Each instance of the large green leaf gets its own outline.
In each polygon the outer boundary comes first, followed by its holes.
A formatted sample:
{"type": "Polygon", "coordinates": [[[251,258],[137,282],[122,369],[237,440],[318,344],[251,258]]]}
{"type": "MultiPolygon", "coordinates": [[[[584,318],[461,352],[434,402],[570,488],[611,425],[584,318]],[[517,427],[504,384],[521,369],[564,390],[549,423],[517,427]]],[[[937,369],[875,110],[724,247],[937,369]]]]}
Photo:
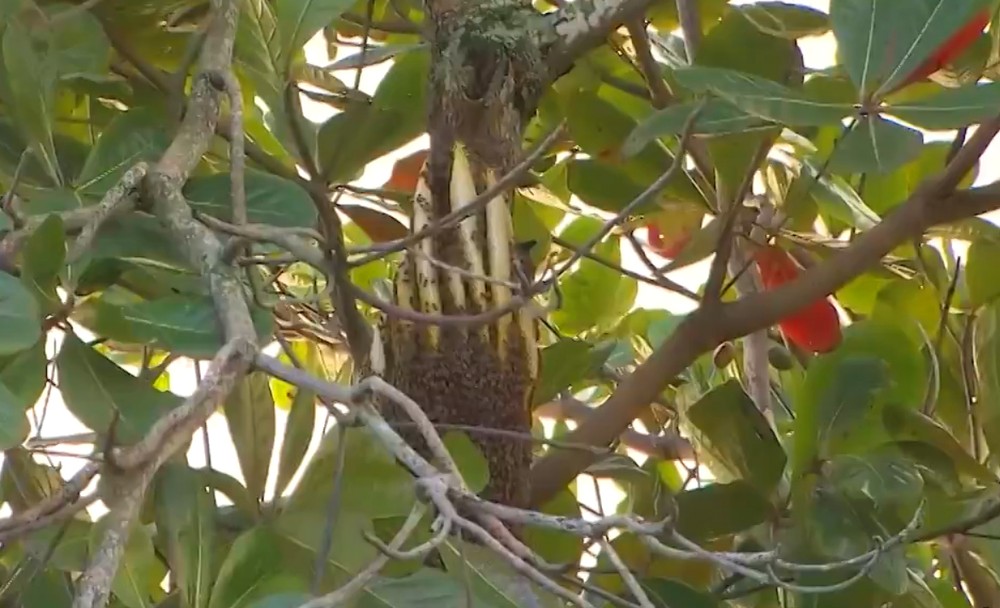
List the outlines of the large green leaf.
{"type": "Polygon", "coordinates": [[[811,7],[786,2],[772,1],[761,1],[750,5],[742,6],[737,9],[748,20],[763,32],[773,36],[794,39],[812,36],[821,36],[830,30],[831,24],[828,15],[811,7]]]}
{"type": "MultiPolygon", "coordinates": [[[[153,593],[158,591],[157,586],[165,574],[165,569],[156,556],[152,538],[149,530],[138,522],[134,522],[128,534],[123,554],[114,577],[111,590],[119,601],[130,608],[148,608],[154,604],[153,593]]],[[[91,528],[90,547],[92,554],[96,552],[98,545],[105,536],[110,519],[107,514],[91,528]]]]}
{"type": "Polygon", "coordinates": [[[841,61],[862,96],[878,91],[889,90],[907,77],[977,12],[990,6],[992,0],[908,0],[904,11],[895,2],[883,0],[837,0],[831,3],[830,15],[841,61]]]}
{"type": "Polygon", "coordinates": [[[752,115],[789,126],[819,126],[837,123],[854,112],[850,104],[811,99],[804,93],[799,93],[776,82],[741,72],[718,68],[691,67],[677,70],[675,74],[679,83],[686,88],[698,93],[711,92],[721,97],[738,108],[752,115]]]}
{"type": "Polygon", "coordinates": [[[786,461],[785,453],[766,420],[750,398],[735,380],[730,380],[708,393],[687,410],[687,417],[700,434],[697,438],[700,447],[713,453],[713,457],[766,496],[775,488],[783,473],[786,461]]]}
{"type": "MultiPolygon", "coordinates": [[[[183,355],[198,358],[212,358],[224,342],[214,305],[210,298],[193,296],[170,295],[159,299],[118,306],[110,302],[98,301],[97,314],[92,326],[96,330],[104,332],[124,342],[154,346],[183,355]]],[[[265,339],[272,333],[273,319],[267,311],[253,306],[251,312],[258,338],[265,339]]]]}
{"type": "Polygon", "coordinates": [[[399,55],[381,82],[370,103],[351,104],[346,111],[334,116],[321,127],[318,136],[319,157],[323,174],[330,182],[344,182],[354,180],[368,163],[418,137],[425,131],[426,85],[430,64],[429,54],[426,48],[399,55]]]}
{"type": "Polygon", "coordinates": [[[124,173],[139,161],[154,162],[165,151],[170,141],[162,113],[150,107],[141,106],[129,110],[115,119],[104,129],[92,150],[75,182],[76,186],[85,193],[101,196],[118,182],[124,173]]]}
{"type": "Polygon", "coordinates": [[[64,228],[61,216],[51,213],[31,235],[23,250],[22,281],[34,295],[40,307],[48,313],[54,313],[61,304],[56,291],[58,276],[66,257],[66,245],[64,228]]]}
{"type": "Polygon", "coordinates": [[[289,409],[282,441],[278,468],[276,473],[275,494],[281,496],[299,468],[308,449],[315,427],[317,410],[315,394],[305,389],[297,388],[289,409]]]}
{"type": "Polygon", "coordinates": [[[149,384],[129,373],[72,334],[67,334],[56,361],[60,382],[60,392],[69,411],[87,427],[101,434],[108,433],[116,413],[119,417],[115,432],[115,440],[130,444],[142,437],[159,417],[180,404],[180,399],[175,395],[157,390],[149,384]]]}
{"type": "Polygon", "coordinates": [[[539,386],[535,390],[533,401],[535,405],[546,403],[556,397],[563,390],[593,373],[603,365],[610,353],[607,348],[594,348],[586,342],[564,338],[542,349],[542,375],[539,386]]]}
{"type": "Polygon", "coordinates": [[[278,29],[282,43],[282,57],[287,58],[299,49],[318,32],[336,19],[354,4],[354,0],[283,0],[275,5],[275,13],[278,29]]]}
{"type": "Polygon", "coordinates": [[[740,10],[730,10],[723,17],[706,35],[699,46],[695,61],[696,65],[733,70],[777,82],[789,82],[789,78],[797,76],[794,71],[796,49],[793,42],[787,38],[775,36],[756,26],[747,12],[740,10]],[[753,49],[753,53],[748,53],[746,49],[753,49]]]}
{"type": "Polygon", "coordinates": [[[967,86],[954,89],[946,89],[936,94],[916,100],[888,106],[887,112],[921,128],[931,130],[941,130],[956,129],[979,123],[995,116],[1000,105],[1000,83],[991,83],[973,86],[967,86]]]}
{"type": "Polygon", "coordinates": [[[956,471],[988,484],[996,482],[996,476],[967,452],[953,435],[937,421],[923,413],[906,407],[890,406],[885,408],[883,415],[883,421],[888,432],[896,441],[919,442],[931,446],[950,460],[956,471]]]}
{"type": "Polygon", "coordinates": [[[167,538],[168,545],[172,550],[167,552],[172,571],[176,574],[186,605],[192,608],[207,608],[214,581],[216,545],[216,527],[213,512],[213,501],[200,474],[186,466],[176,463],[168,463],[159,471],[155,484],[154,496],[158,528],[167,538]]]}
{"type": "Polygon", "coordinates": [[[47,360],[45,350],[45,339],[39,339],[33,346],[12,355],[0,356],[0,383],[16,396],[20,409],[24,411],[35,405],[46,385],[46,376],[47,360]]]}
{"type": "MultiPolygon", "coordinates": [[[[561,307],[552,314],[552,319],[560,329],[568,334],[580,334],[592,328],[610,328],[631,309],[638,290],[636,280],[591,259],[582,259],[578,268],[563,279],[560,285],[562,296],[561,307]]],[[[594,247],[593,252],[602,259],[616,265],[620,263],[621,253],[617,239],[610,238],[594,247]]]]}
{"type": "Polygon", "coordinates": [[[57,74],[53,58],[46,53],[39,52],[30,36],[28,25],[16,19],[5,28],[0,49],[3,63],[6,88],[9,92],[8,102],[19,127],[30,144],[32,152],[54,184],[63,184],[63,178],[59,166],[53,138],[53,124],[57,74]]]}
{"type": "Polygon", "coordinates": [[[408,514],[415,498],[412,477],[407,470],[401,467],[379,442],[374,439],[364,428],[346,428],[342,432],[334,426],[324,437],[317,452],[310,461],[290,499],[290,508],[303,509],[318,509],[321,515],[331,493],[337,474],[341,475],[341,510],[364,513],[366,517],[388,517],[408,514]],[[347,442],[343,449],[349,456],[344,459],[342,469],[338,472],[338,450],[342,439],[347,442]]]}
{"type": "Polygon", "coordinates": [[[679,103],[657,111],[638,124],[622,145],[622,153],[626,155],[634,154],[656,138],[681,134],[691,115],[701,107],[692,129],[692,134],[705,135],[721,135],[746,131],[747,129],[770,127],[770,123],[748,113],[721,99],[709,99],[704,105],[694,102],[679,103]]]}
{"type": "Polygon", "coordinates": [[[830,160],[829,171],[837,173],[874,173],[887,174],[914,160],[920,154],[923,136],[919,131],[875,115],[862,117],[838,144],[830,160]]]}
{"type": "Polygon", "coordinates": [[[970,303],[974,308],[989,303],[1000,295],[1000,282],[997,281],[994,273],[1000,265],[1000,244],[984,240],[977,240],[970,245],[968,252],[964,278],[969,293],[970,303]]]}
{"type": "Polygon", "coordinates": [[[727,536],[745,530],[765,521],[772,515],[772,508],[766,497],[762,496],[754,487],[743,481],[736,481],[729,483],[717,483],[677,494],[676,499],[679,520],[677,526],[678,532],[691,539],[705,540],[727,536]]]}
{"type": "Polygon", "coordinates": [[[30,431],[30,427],[22,401],[4,384],[0,382],[0,449],[6,450],[19,445],[26,439],[30,431]]]}
{"type": "Polygon", "coordinates": [[[223,410],[229,431],[235,447],[241,470],[250,494],[258,501],[262,501],[269,472],[271,456],[275,438],[275,407],[267,377],[264,373],[255,372],[244,377],[236,386],[226,399],[223,410]]]}
{"type": "Polygon", "coordinates": [[[0,355],[12,354],[25,349],[36,343],[41,335],[41,329],[38,304],[32,295],[17,278],[5,272],[0,271],[0,325],[3,329],[0,333],[0,355]]]}
{"type": "MultiPolygon", "coordinates": [[[[253,223],[267,224],[278,227],[314,227],[317,213],[307,192],[294,182],[271,174],[247,169],[245,176],[246,203],[248,220],[253,223]]],[[[206,177],[194,177],[187,182],[184,192],[192,207],[196,210],[226,221],[232,221],[231,178],[228,173],[219,173],[206,177]]]]}
{"type": "Polygon", "coordinates": [[[208,606],[212,608],[235,608],[247,605],[254,597],[265,595],[264,586],[268,579],[276,573],[281,571],[281,555],[279,550],[278,537],[269,526],[260,525],[242,534],[236,539],[221,566],[213,588],[208,606]]]}

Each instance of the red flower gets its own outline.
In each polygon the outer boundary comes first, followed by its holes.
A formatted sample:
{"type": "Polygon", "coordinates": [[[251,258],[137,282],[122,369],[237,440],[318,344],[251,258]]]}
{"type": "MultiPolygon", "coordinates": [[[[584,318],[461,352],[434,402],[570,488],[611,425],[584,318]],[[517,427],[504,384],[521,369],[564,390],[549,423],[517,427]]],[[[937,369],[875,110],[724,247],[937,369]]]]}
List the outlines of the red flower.
{"type": "MultiPolygon", "coordinates": [[[[842,336],[839,316],[834,305],[824,296],[804,306],[799,310],[779,321],[779,327],[788,341],[804,349],[814,353],[823,353],[831,351],[839,345],[842,336]]],[[[787,252],[775,245],[759,248],[755,254],[755,261],[759,270],[765,290],[771,290],[794,279],[800,274],[801,270],[787,252]]]]}

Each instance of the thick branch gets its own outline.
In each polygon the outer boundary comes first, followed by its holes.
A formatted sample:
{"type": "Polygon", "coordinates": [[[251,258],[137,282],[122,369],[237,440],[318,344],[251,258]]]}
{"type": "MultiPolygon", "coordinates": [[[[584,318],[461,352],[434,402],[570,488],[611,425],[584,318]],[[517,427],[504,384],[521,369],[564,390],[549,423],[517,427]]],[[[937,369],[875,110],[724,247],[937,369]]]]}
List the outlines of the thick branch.
{"type": "MultiPolygon", "coordinates": [[[[921,234],[932,225],[971,216],[984,211],[986,197],[962,211],[952,208],[953,190],[975,163],[1000,129],[1000,117],[980,126],[976,133],[939,177],[920,186],[908,200],[876,226],[856,239],[849,247],[818,265],[792,282],[774,291],[753,294],[734,302],[713,307],[708,315],[703,308],[689,316],[675,331],[671,337],[618,386],[614,394],[585,422],[565,438],[570,442],[602,446],[610,444],[631,422],[639,412],[656,398],[670,380],[682,372],[699,356],[726,340],[738,338],[765,327],[796,311],[807,302],[829,295],[871,267],[897,246],[921,234]]],[[[570,453],[555,451],[534,465],[531,480],[533,506],[544,504],[592,462],[593,457],[579,452],[570,453]]]]}
{"type": "Polygon", "coordinates": [[[566,72],[580,56],[601,44],[612,30],[622,25],[628,20],[640,17],[651,4],[651,0],[579,0],[566,5],[566,6],[550,16],[550,30],[545,34],[549,39],[547,63],[549,67],[549,76],[553,80],[566,72]]]}

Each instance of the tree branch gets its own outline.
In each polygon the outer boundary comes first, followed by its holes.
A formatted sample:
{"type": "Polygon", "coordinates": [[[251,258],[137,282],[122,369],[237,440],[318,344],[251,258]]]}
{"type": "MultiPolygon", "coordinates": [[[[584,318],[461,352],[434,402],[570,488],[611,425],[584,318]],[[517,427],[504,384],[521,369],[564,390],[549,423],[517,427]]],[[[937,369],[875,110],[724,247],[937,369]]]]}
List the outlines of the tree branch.
{"type": "MultiPolygon", "coordinates": [[[[628,426],[639,412],[656,398],[670,379],[682,372],[699,356],[726,340],[735,339],[772,325],[810,301],[827,296],[878,262],[894,248],[938,223],[952,221],[984,212],[984,199],[961,210],[953,208],[954,188],[971,169],[1000,129],[1000,116],[981,125],[940,176],[919,186],[909,199],[873,228],[856,239],[850,246],[778,289],[764,293],[755,293],[734,302],[697,310],[676,328],[672,336],[630,375],[592,416],[566,437],[569,442],[607,446],[628,426]]],[[[531,477],[532,505],[543,505],[594,461],[590,454],[553,451],[533,467],[531,477]]],[[[994,200],[1000,206],[1000,196],[994,200]]]]}

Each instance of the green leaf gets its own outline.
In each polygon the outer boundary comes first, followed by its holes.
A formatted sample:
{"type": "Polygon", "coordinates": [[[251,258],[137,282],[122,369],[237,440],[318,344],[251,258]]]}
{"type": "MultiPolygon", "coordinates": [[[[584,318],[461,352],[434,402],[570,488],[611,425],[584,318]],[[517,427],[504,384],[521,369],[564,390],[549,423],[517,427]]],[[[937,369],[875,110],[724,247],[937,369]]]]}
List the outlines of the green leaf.
{"type": "MultiPolygon", "coordinates": [[[[583,539],[574,534],[546,528],[529,526],[524,529],[524,540],[529,547],[549,563],[577,563],[584,549],[583,539]]],[[[581,518],[581,507],[575,496],[567,487],[561,491],[550,501],[541,507],[540,511],[545,514],[570,518],[581,518]]]]}
{"type": "MultiPolygon", "coordinates": [[[[571,192],[577,196],[586,204],[605,211],[616,213],[620,211],[641,194],[646,189],[634,180],[624,169],[606,162],[593,159],[572,159],[567,164],[567,184],[571,192]]],[[[656,196],[650,201],[636,209],[637,214],[647,212],[656,208],[656,196]]]]}
{"type": "Polygon", "coordinates": [[[813,8],[786,2],[763,1],[751,5],[741,6],[736,9],[747,19],[763,32],[772,36],[790,39],[814,36],[820,36],[828,32],[831,27],[830,19],[827,14],[813,8]]]}
{"type": "Polygon", "coordinates": [[[875,115],[862,117],[838,144],[830,160],[829,171],[837,173],[871,173],[888,174],[919,157],[924,136],[918,131],[875,115]]]}
{"type": "Polygon", "coordinates": [[[1000,450],[1000,302],[995,301],[981,309],[974,327],[974,352],[975,368],[979,375],[980,393],[974,407],[986,441],[992,451],[1000,450]]]}
{"type": "Polygon", "coordinates": [[[794,470],[800,474],[809,468],[814,458],[823,458],[831,455],[832,444],[842,441],[846,434],[859,427],[860,422],[873,407],[879,392],[885,389],[888,383],[887,370],[884,363],[873,356],[853,353],[839,356],[830,355],[817,358],[810,366],[797,398],[793,463],[794,470]]]}
{"type": "MultiPolygon", "coordinates": [[[[631,156],[654,140],[667,136],[680,135],[691,115],[701,104],[694,102],[687,102],[669,106],[655,112],[639,123],[628,136],[622,146],[622,155],[631,156]]],[[[698,135],[722,135],[746,131],[753,128],[771,128],[770,124],[753,115],[746,113],[728,102],[718,99],[708,99],[692,126],[692,133],[698,135]]]]}
{"type": "Polygon", "coordinates": [[[846,180],[838,176],[823,175],[820,166],[808,159],[802,159],[802,177],[794,183],[787,199],[793,199],[808,189],[816,200],[823,212],[844,223],[862,230],[869,230],[879,223],[880,218],[858,195],[846,180]]]}
{"type": "MultiPolygon", "coordinates": [[[[122,341],[158,347],[181,355],[199,358],[212,358],[224,342],[216,311],[210,298],[178,295],[171,295],[166,297],[119,307],[106,303],[98,309],[97,329],[113,334],[122,341]]],[[[252,306],[251,311],[258,338],[266,339],[273,330],[273,319],[266,310],[252,306]]]]}
{"type": "Polygon", "coordinates": [[[445,446],[453,458],[462,476],[465,480],[470,490],[475,493],[481,492],[486,486],[489,480],[489,470],[486,458],[466,433],[459,431],[448,431],[442,438],[445,446]]]}
{"type": "Polygon", "coordinates": [[[266,373],[255,372],[244,377],[229,395],[225,402],[223,409],[230,434],[233,440],[242,473],[251,496],[262,502],[268,476],[272,451],[275,437],[275,407],[266,373]]]}
{"type": "Polygon", "coordinates": [[[921,128],[929,130],[942,130],[957,129],[980,123],[994,117],[1000,104],[1000,83],[993,83],[962,87],[955,89],[947,89],[932,95],[916,100],[892,105],[887,108],[887,112],[921,128]]]}
{"type": "Polygon", "coordinates": [[[796,50],[791,40],[769,34],[757,27],[745,12],[737,9],[728,11],[707,33],[699,45],[694,64],[700,66],[732,70],[780,83],[791,83],[791,79],[797,76],[794,71],[796,50]],[[753,53],[748,53],[746,49],[753,49],[753,53]]]}
{"type": "Polygon", "coordinates": [[[899,10],[895,3],[876,0],[838,0],[831,4],[830,15],[841,61],[862,96],[878,91],[886,91],[904,80],[977,12],[990,6],[992,0],[912,0],[907,3],[906,10],[899,10]]]}
{"type": "Polygon", "coordinates": [[[300,466],[307,451],[315,428],[316,416],[316,394],[298,387],[292,400],[289,410],[282,442],[276,479],[275,496],[281,496],[300,466]]]}
{"type": "MultiPolygon", "coordinates": [[[[304,227],[310,228],[315,225],[317,212],[307,192],[294,182],[269,173],[248,169],[244,179],[248,220],[253,223],[268,224],[272,226],[289,228],[304,227]]],[[[231,178],[228,173],[218,173],[205,177],[193,177],[186,184],[183,191],[194,209],[225,221],[232,221],[231,178]]]]}
{"type": "Polygon", "coordinates": [[[0,449],[5,450],[18,446],[27,438],[30,431],[30,425],[26,416],[22,400],[16,395],[4,384],[0,382],[0,449]]]}
{"type": "Polygon", "coordinates": [[[182,464],[168,462],[159,472],[156,480],[154,493],[158,530],[164,533],[172,550],[168,552],[171,570],[175,574],[186,605],[192,608],[207,608],[213,583],[215,570],[213,562],[216,550],[216,532],[212,498],[208,492],[203,477],[196,471],[182,464]]]}
{"type": "Polygon", "coordinates": [[[276,572],[280,571],[281,559],[277,537],[268,526],[257,526],[239,536],[233,543],[221,566],[212,591],[208,608],[234,608],[244,605],[257,594],[261,593],[263,583],[276,572]]]}
{"type": "Polygon", "coordinates": [[[12,354],[30,347],[37,342],[42,334],[39,316],[38,304],[33,296],[21,283],[17,278],[5,272],[0,271],[0,325],[3,329],[0,333],[0,355],[12,354]]]}
{"type": "Polygon", "coordinates": [[[923,481],[917,469],[912,462],[900,455],[897,451],[884,449],[861,455],[846,455],[836,456],[828,462],[825,471],[828,482],[847,498],[854,500],[869,501],[880,509],[893,508],[898,505],[912,512],[921,501],[923,490],[923,481]]]}
{"type": "Polygon", "coordinates": [[[562,339],[544,348],[541,354],[541,362],[542,375],[539,386],[535,388],[533,404],[538,405],[549,402],[563,390],[577,382],[588,377],[601,367],[611,352],[605,348],[598,349],[583,341],[570,339],[562,339]]]}
{"type": "MultiPolygon", "coordinates": [[[[100,22],[91,11],[77,11],[71,19],[60,18],[46,36],[50,54],[61,79],[65,80],[81,76],[95,77],[107,73],[111,57],[111,46],[100,22]]],[[[74,9],[76,5],[66,2],[44,5],[45,12],[51,17],[64,11],[74,9]]]]}
{"type": "Polygon", "coordinates": [[[656,608],[669,608],[682,606],[686,608],[718,608],[720,604],[719,600],[690,586],[679,580],[659,578],[646,578],[639,581],[656,608]]]}
{"type": "Polygon", "coordinates": [[[717,483],[677,494],[676,501],[679,517],[677,531],[692,540],[706,540],[727,536],[747,529],[765,521],[772,515],[772,508],[767,499],[748,483],[741,481],[736,481],[729,483],[717,483]]]}
{"type": "Polygon", "coordinates": [[[282,56],[286,58],[298,51],[319,31],[331,23],[354,4],[354,0],[281,0],[275,7],[278,28],[283,47],[282,56]]]}
{"type": "Polygon", "coordinates": [[[36,404],[46,385],[46,369],[48,363],[45,350],[45,340],[41,339],[31,347],[12,355],[0,356],[0,383],[13,393],[22,411],[26,411],[36,404]]]}
{"type": "Polygon", "coordinates": [[[425,49],[399,55],[380,83],[370,103],[353,104],[343,112],[332,117],[319,130],[318,147],[323,175],[329,182],[346,182],[355,179],[368,163],[396,149],[425,132],[426,85],[430,64],[430,55],[425,49]]]}
{"type": "Polygon", "coordinates": [[[968,290],[971,306],[978,307],[989,303],[1000,296],[1000,282],[996,281],[995,272],[1000,265],[1000,244],[983,240],[976,240],[969,247],[964,275],[966,285],[968,290]]]}
{"type": "Polygon", "coordinates": [[[290,499],[290,508],[301,509],[312,508],[324,512],[337,472],[337,453],[342,434],[346,442],[345,449],[346,456],[341,472],[341,512],[361,512],[370,518],[406,515],[415,499],[412,477],[408,471],[400,466],[381,444],[377,441],[363,428],[345,428],[342,433],[334,426],[324,437],[316,453],[310,461],[290,499]]]}
{"type": "MultiPolygon", "coordinates": [[[[565,333],[573,335],[582,333],[592,328],[610,328],[631,309],[638,290],[636,280],[622,275],[617,271],[590,259],[582,259],[578,268],[563,279],[561,284],[562,306],[552,314],[552,320],[565,333]]],[[[617,239],[609,239],[594,247],[593,252],[602,259],[617,265],[620,261],[621,253],[617,239]]]]}
{"type": "Polygon", "coordinates": [[[66,245],[63,221],[58,214],[50,214],[33,232],[24,247],[21,281],[32,292],[40,307],[48,313],[55,313],[61,304],[56,289],[58,282],[58,275],[65,261],[66,255],[66,245]]]}
{"type": "MultiPolygon", "coordinates": [[[[112,591],[119,601],[130,608],[148,608],[153,605],[152,598],[152,591],[165,574],[165,570],[155,555],[154,546],[149,530],[136,521],[132,526],[126,540],[123,554],[112,582],[112,591]]],[[[91,528],[90,547],[91,554],[95,553],[110,523],[107,514],[91,528]]]]}
{"type": "Polygon", "coordinates": [[[291,592],[289,593],[282,593],[261,598],[249,604],[249,608],[297,608],[308,602],[312,598],[308,594],[291,592]]]}
{"type": "Polygon", "coordinates": [[[737,71],[715,68],[690,67],[676,70],[675,75],[681,85],[695,93],[711,92],[721,97],[738,108],[752,115],[789,126],[819,126],[837,123],[854,112],[853,106],[843,103],[815,100],[775,82],[737,71]]]}
{"type": "Polygon", "coordinates": [[[39,52],[31,39],[27,25],[15,19],[4,31],[0,52],[11,97],[7,101],[18,126],[26,137],[36,158],[40,163],[53,184],[61,185],[63,181],[53,139],[53,120],[55,109],[55,83],[57,74],[51,57],[39,52]]]}
{"type": "Polygon", "coordinates": [[[175,395],[157,390],[129,373],[72,334],[67,334],[56,361],[60,382],[60,391],[67,407],[73,415],[89,428],[103,435],[109,431],[115,412],[120,416],[115,432],[115,440],[130,444],[142,437],[159,417],[180,404],[180,399],[175,395]]]}
{"type": "Polygon", "coordinates": [[[170,137],[164,126],[163,114],[151,108],[139,106],[118,116],[105,128],[88,156],[79,176],[75,181],[76,186],[85,193],[100,196],[117,184],[126,171],[140,161],[155,162],[170,144],[170,137]]]}
{"type": "Polygon", "coordinates": [[[996,476],[987,468],[970,455],[947,430],[936,421],[918,412],[901,408],[886,408],[884,415],[884,423],[892,436],[902,439],[897,444],[916,460],[935,460],[949,469],[950,474],[960,472],[985,484],[996,483],[996,476]]]}
{"type": "Polygon", "coordinates": [[[530,582],[511,567],[509,563],[487,548],[462,541],[449,541],[440,546],[440,554],[449,575],[461,584],[461,596],[466,599],[471,597],[472,601],[461,600],[456,596],[449,602],[428,604],[428,608],[432,606],[463,606],[469,604],[477,606],[502,607],[518,607],[539,604],[545,608],[554,608],[563,604],[530,582]]]}
{"type": "Polygon", "coordinates": [[[766,420],[736,380],[731,380],[712,390],[690,407],[686,416],[701,435],[697,439],[701,447],[713,453],[713,457],[765,495],[768,495],[780,480],[786,463],[786,455],[766,420]]]}

